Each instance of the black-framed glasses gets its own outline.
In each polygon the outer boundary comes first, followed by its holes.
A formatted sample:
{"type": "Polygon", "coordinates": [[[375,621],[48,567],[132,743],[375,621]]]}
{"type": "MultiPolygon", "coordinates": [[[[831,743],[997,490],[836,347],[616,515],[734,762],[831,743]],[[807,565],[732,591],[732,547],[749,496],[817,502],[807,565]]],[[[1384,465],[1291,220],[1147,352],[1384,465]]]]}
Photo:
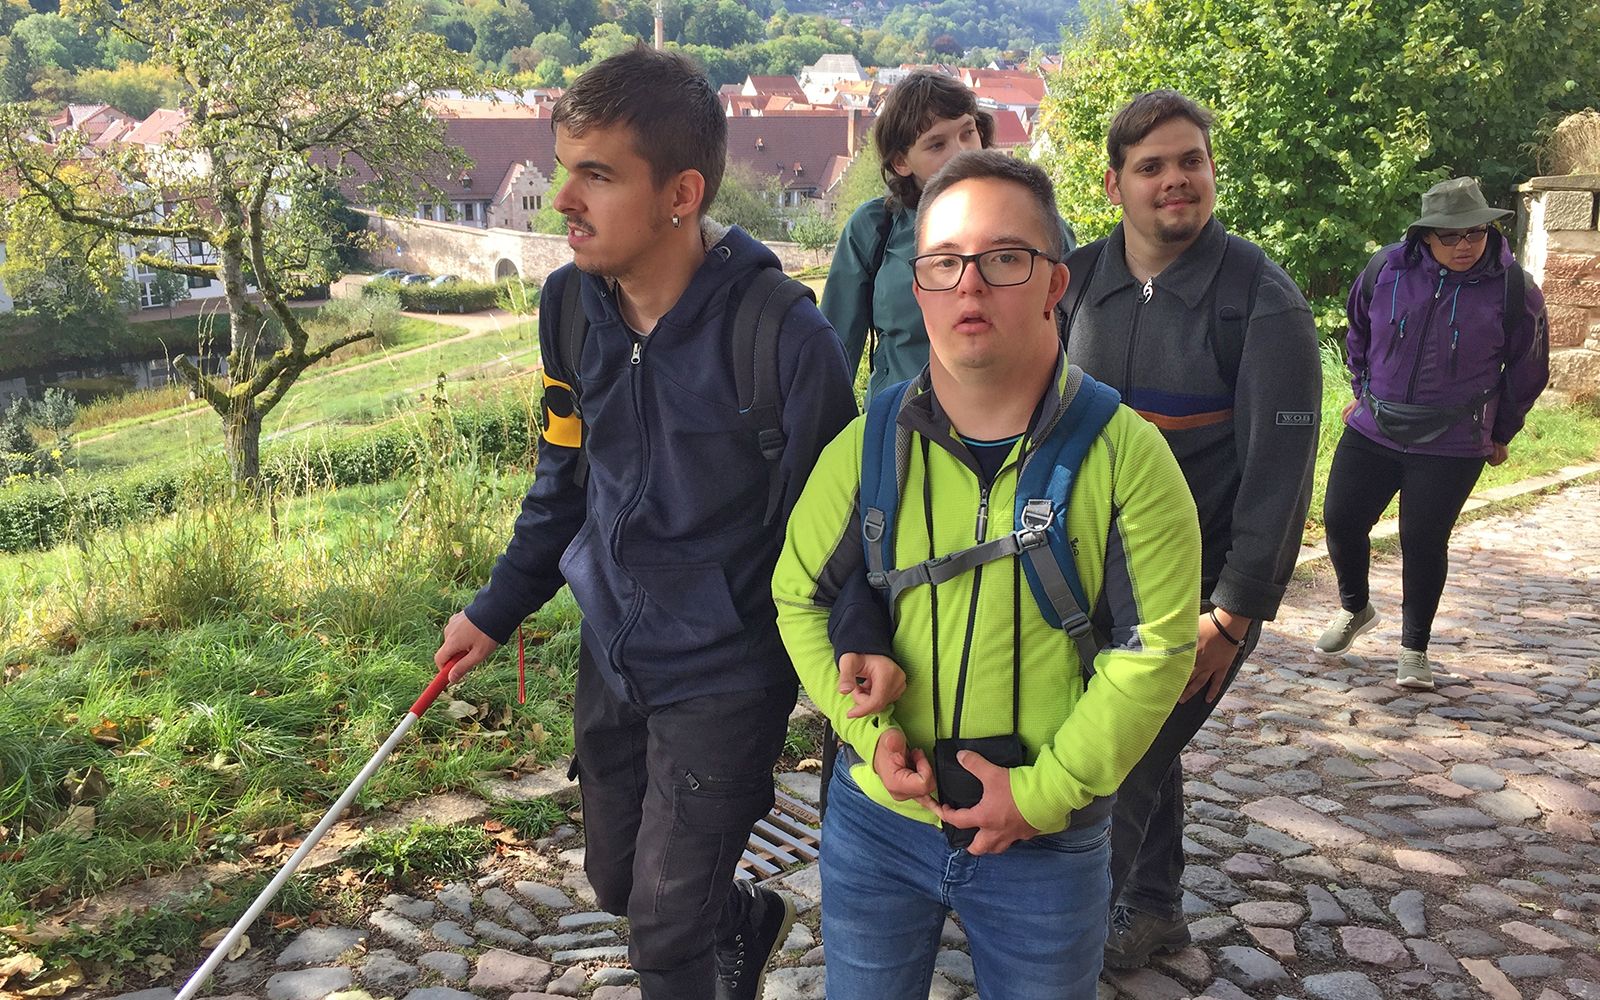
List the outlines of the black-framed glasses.
{"type": "Polygon", "coordinates": [[[1460,231],[1447,232],[1436,230],[1432,233],[1441,245],[1448,247],[1453,247],[1464,240],[1470,244],[1479,243],[1486,239],[1488,228],[1484,226],[1460,231]]]}
{"type": "Polygon", "coordinates": [[[937,253],[915,256],[911,261],[915,283],[924,291],[936,292],[953,289],[959,284],[969,264],[975,264],[981,277],[990,287],[1005,287],[1023,284],[1031,279],[1036,258],[1043,258],[1053,264],[1060,262],[1042,251],[1026,247],[1004,247],[973,254],[937,253]]]}

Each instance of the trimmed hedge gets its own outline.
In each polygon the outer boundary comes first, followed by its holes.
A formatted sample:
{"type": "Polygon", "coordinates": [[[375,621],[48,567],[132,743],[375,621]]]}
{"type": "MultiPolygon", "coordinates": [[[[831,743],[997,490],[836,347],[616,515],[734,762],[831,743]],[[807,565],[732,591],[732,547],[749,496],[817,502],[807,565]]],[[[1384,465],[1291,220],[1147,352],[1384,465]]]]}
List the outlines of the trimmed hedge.
{"type": "Polygon", "coordinates": [[[426,284],[403,285],[385,278],[368,282],[363,291],[363,295],[390,292],[398,295],[403,309],[409,311],[462,313],[483,311],[496,307],[498,285],[464,281],[458,281],[437,287],[426,284]]]}
{"type": "MultiPolygon", "coordinates": [[[[440,441],[427,441],[414,425],[390,425],[326,444],[286,447],[264,458],[261,476],[268,487],[293,495],[324,489],[383,482],[416,467],[419,461],[433,461],[439,451],[463,446],[485,460],[524,461],[531,457],[534,432],[527,406],[503,403],[450,412],[440,441]]],[[[217,465],[196,463],[153,471],[135,470],[122,474],[24,483],[0,491],[0,551],[15,552],[49,548],[87,532],[168,515],[190,498],[203,495],[224,483],[217,465]]]]}

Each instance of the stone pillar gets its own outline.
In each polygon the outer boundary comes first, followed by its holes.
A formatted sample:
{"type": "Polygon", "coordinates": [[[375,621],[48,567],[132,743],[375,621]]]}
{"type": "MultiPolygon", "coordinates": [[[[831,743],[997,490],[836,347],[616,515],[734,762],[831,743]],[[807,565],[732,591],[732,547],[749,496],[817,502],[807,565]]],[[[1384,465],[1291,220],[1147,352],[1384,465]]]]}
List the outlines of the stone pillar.
{"type": "Polygon", "coordinates": [[[1518,258],[1543,288],[1550,320],[1551,386],[1568,394],[1600,398],[1600,230],[1597,226],[1597,207],[1600,203],[1600,175],[1573,175],[1556,177],[1536,177],[1519,186],[1518,225],[1518,258]]]}

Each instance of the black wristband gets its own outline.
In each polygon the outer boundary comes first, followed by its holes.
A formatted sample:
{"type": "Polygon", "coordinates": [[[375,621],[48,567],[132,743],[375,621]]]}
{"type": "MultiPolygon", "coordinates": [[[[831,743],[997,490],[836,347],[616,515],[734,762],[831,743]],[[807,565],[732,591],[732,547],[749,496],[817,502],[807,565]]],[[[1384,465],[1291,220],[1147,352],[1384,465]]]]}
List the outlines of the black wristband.
{"type": "Polygon", "coordinates": [[[1227,631],[1217,616],[1215,608],[1211,608],[1208,613],[1210,618],[1220,635],[1237,648],[1242,648],[1246,643],[1247,635],[1236,638],[1227,631]]]}

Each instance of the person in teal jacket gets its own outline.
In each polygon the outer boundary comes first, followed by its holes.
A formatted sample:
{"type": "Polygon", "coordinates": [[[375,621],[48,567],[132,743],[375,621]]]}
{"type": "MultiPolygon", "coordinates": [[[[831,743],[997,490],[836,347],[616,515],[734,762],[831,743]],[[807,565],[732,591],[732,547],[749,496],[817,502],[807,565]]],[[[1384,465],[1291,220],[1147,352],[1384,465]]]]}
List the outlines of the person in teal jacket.
{"type": "Polygon", "coordinates": [[[857,370],[871,330],[876,333],[867,396],[917,375],[928,362],[929,346],[922,315],[913,296],[910,260],[915,254],[916,210],[924,184],[957,152],[993,146],[994,117],[977,106],[975,95],[957,79],[926,71],[913,73],[893,88],[880,107],[872,134],[889,194],[863,203],[850,217],[836,247],[820,306],[842,341],[851,371],[857,370]]]}

